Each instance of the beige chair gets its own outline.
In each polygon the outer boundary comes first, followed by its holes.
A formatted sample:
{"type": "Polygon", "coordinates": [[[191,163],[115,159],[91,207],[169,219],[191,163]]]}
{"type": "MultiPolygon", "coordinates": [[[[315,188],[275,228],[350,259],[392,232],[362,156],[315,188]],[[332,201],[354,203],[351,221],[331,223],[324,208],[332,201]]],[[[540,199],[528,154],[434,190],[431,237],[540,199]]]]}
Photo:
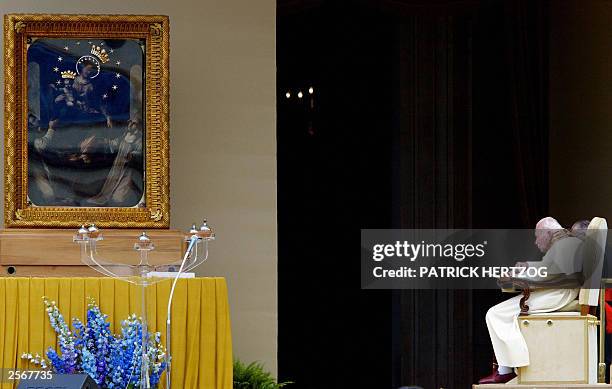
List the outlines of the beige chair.
{"type": "Polygon", "coordinates": [[[599,282],[601,279],[604,261],[607,233],[608,227],[605,218],[594,217],[590,223],[587,232],[587,238],[585,247],[586,251],[584,257],[586,261],[583,266],[583,274],[587,275],[584,281],[583,287],[580,291],[578,301],[581,308],[581,314],[585,315],[590,312],[594,314],[599,303],[599,299],[600,287],[599,282]],[[592,284],[596,284],[597,288],[592,288],[592,284]],[[591,262],[587,259],[593,259],[591,262]]]}
{"type": "MultiPolygon", "coordinates": [[[[603,266],[607,232],[607,223],[605,219],[596,217],[589,224],[583,248],[582,276],[578,279],[582,281],[579,298],[558,312],[528,315],[528,311],[519,316],[519,326],[527,343],[530,355],[530,366],[519,368],[518,384],[597,384],[597,318],[593,315],[599,303],[600,288],[592,288],[599,285],[603,266]]],[[[528,307],[529,290],[525,290],[521,307],[528,307]]]]}

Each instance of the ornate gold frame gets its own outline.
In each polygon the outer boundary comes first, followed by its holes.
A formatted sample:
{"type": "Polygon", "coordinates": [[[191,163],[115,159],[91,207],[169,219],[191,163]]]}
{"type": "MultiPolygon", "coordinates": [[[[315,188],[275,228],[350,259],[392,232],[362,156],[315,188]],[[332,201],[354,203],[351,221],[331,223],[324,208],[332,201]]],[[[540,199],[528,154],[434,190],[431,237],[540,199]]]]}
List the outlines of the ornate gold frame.
{"type": "Polygon", "coordinates": [[[7,14],[4,19],[5,71],[5,198],[4,211],[6,227],[76,227],[91,222],[103,227],[128,228],[169,228],[169,143],[168,139],[169,119],[169,20],[167,16],[137,15],[71,15],[49,14],[7,14]],[[27,111],[26,42],[28,37],[63,37],[138,38],[146,40],[146,96],[145,208],[35,207],[28,204],[27,195],[28,182],[27,111]]]}

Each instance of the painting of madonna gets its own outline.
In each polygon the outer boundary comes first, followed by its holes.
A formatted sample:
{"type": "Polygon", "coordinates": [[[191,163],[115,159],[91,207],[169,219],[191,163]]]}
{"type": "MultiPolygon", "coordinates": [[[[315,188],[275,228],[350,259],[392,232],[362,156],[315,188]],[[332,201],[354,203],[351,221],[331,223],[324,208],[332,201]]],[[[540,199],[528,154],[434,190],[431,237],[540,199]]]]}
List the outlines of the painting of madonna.
{"type": "Polygon", "coordinates": [[[31,206],[102,207],[144,207],[144,162],[143,67],[145,44],[137,39],[114,40],[38,38],[28,42],[27,58],[28,106],[28,200],[31,206]]]}

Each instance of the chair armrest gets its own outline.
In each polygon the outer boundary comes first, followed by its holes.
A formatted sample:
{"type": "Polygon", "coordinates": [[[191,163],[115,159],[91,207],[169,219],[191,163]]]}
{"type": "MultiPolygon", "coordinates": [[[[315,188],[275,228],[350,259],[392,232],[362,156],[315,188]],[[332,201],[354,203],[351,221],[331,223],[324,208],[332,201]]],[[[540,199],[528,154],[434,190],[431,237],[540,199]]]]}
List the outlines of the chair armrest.
{"type": "Polygon", "coordinates": [[[521,298],[519,303],[521,311],[521,314],[528,314],[529,308],[527,304],[529,298],[532,290],[543,289],[552,289],[579,288],[582,284],[582,280],[580,275],[572,275],[569,276],[547,280],[535,280],[520,278],[510,278],[498,280],[498,285],[503,288],[507,288],[510,286],[522,290],[523,297],[521,298]]]}

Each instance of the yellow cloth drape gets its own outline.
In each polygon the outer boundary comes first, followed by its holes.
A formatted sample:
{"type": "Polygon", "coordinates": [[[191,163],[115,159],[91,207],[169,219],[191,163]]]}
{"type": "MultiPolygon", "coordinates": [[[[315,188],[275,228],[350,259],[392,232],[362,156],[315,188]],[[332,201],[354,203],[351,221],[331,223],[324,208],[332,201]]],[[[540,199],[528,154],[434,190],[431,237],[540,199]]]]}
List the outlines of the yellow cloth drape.
{"type": "MultiPolygon", "coordinates": [[[[50,347],[56,347],[56,336],[49,322],[41,296],[46,296],[57,303],[60,310],[68,323],[75,316],[84,322],[88,297],[94,298],[98,302],[102,312],[108,315],[112,332],[119,332],[121,323],[130,314],[142,315],[142,287],[109,278],[0,278],[0,368],[27,370],[30,364],[21,359],[21,354],[26,352],[43,354],[50,347]]],[[[232,389],[232,345],[226,282],[223,278],[196,278],[179,280],[174,295],[172,309],[172,388],[232,389]]],[[[167,303],[172,280],[166,280],[147,288],[148,323],[150,332],[161,331],[163,344],[166,345],[166,327],[167,303]]],[[[0,389],[14,388],[15,384],[0,384],[0,389]]],[[[165,373],[162,377],[160,388],[165,388],[165,373]]]]}

